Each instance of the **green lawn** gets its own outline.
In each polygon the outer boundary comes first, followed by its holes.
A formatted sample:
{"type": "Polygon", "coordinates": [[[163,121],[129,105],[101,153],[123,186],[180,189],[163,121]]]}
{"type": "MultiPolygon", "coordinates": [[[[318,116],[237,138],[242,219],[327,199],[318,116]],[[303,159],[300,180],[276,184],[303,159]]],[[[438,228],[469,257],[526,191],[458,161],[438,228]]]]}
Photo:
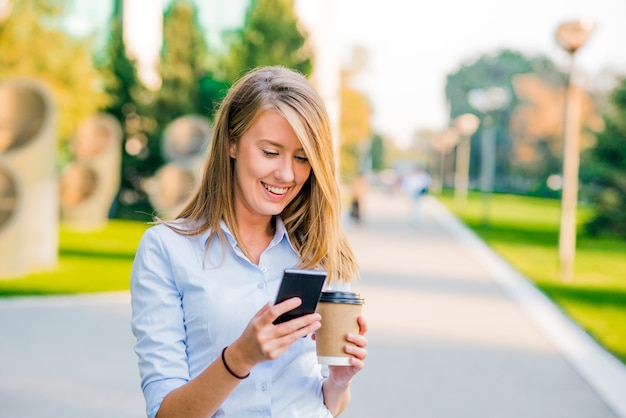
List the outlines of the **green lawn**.
{"type": "Polygon", "coordinates": [[[134,254],[142,234],[149,225],[141,222],[113,220],[103,230],[91,232],[78,232],[61,226],[59,260],[56,270],[34,273],[22,278],[10,279],[0,279],[0,296],[66,294],[128,290],[129,284],[130,272],[134,254]]]}
{"type": "MultiPolygon", "coordinates": [[[[489,202],[489,210],[485,212],[479,194],[470,194],[467,204],[461,207],[455,204],[453,197],[445,193],[437,198],[452,211],[499,254],[531,280],[565,312],[601,344],[626,363],[626,240],[592,237],[584,234],[582,225],[578,229],[575,269],[575,276],[571,282],[563,282],[559,276],[558,247],[558,236],[560,217],[560,204],[559,200],[493,194],[489,202]],[[485,226],[484,218],[490,220],[485,226]]],[[[580,225],[592,214],[589,208],[581,207],[577,216],[580,225]]]]}

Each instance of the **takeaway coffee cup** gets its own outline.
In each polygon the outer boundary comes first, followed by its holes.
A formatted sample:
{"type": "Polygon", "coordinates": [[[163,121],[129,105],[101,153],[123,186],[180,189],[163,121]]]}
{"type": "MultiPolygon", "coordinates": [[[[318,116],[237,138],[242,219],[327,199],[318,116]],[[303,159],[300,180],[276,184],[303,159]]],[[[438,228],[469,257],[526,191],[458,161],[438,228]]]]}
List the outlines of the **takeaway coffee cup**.
{"type": "Polygon", "coordinates": [[[358,293],[338,291],[322,291],[317,307],[317,311],[322,315],[321,328],[315,332],[318,363],[328,365],[349,366],[350,355],[344,351],[344,345],[349,344],[345,337],[348,332],[359,333],[359,327],[357,319],[361,312],[364,301],[358,293]]]}

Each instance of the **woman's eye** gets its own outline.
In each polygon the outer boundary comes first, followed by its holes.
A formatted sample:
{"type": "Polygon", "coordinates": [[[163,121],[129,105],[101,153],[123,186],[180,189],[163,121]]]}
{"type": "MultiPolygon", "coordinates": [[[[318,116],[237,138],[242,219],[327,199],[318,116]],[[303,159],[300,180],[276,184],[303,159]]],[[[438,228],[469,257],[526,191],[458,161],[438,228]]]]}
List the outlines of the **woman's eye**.
{"type": "Polygon", "coordinates": [[[303,163],[308,163],[309,161],[310,160],[306,157],[302,156],[296,156],[295,158],[298,162],[303,163]]]}
{"type": "Polygon", "coordinates": [[[278,153],[273,151],[266,150],[262,150],[263,154],[267,157],[274,157],[278,155],[278,153]]]}

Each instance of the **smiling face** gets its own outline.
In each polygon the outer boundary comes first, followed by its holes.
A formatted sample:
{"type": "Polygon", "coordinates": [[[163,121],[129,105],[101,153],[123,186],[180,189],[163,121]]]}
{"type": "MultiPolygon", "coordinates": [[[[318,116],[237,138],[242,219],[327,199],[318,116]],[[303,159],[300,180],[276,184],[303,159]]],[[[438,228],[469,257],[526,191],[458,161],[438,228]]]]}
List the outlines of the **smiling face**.
{"type": "Polygon", "coordinates": [[[234,179],[235,183],[234,190],[235,210],[237,219],[240,224],[245,219],[267,221],[274,215],[280,214],[283,210],[298,194],[311,174],[311,167],[302,145],[288,121],[276,110],[265,110],[239,140],[230,139],[230,157],[235,160],[234,179]]]}

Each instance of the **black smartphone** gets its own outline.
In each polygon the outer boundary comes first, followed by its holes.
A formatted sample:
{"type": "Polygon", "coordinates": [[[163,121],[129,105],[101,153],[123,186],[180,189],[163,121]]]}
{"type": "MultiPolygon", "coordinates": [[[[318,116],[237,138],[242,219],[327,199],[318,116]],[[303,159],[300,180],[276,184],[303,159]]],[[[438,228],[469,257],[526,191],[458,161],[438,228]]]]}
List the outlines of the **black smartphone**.
{"type": "Polygon", "coordinates": [[[285,269],[282,280],[276,299],[275,304],[276,304],[293,297],[298,297],[302,300],[302,304],[296,308],[281,315],[274,322],[274,324],[279,324],[301,316],[315,312],[316,307],[327,275],[325,271],[292,268],[285,269]]]}

